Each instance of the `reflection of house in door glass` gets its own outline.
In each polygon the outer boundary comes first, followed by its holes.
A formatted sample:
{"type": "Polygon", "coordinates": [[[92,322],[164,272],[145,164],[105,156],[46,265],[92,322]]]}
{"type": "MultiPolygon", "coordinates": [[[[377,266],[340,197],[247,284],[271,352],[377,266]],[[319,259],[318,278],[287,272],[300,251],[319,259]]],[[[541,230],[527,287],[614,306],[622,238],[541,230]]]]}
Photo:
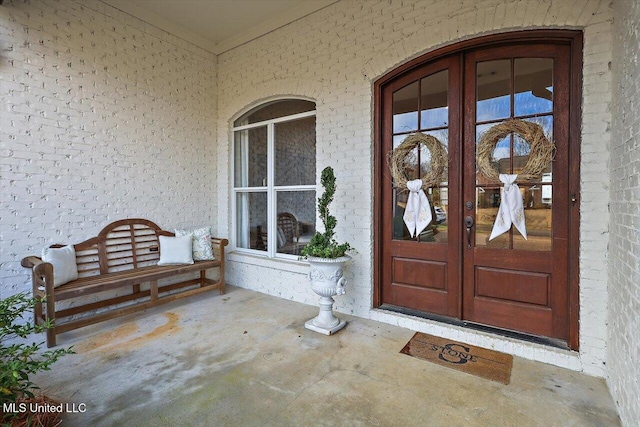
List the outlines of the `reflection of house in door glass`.
{"type": "MultiPolygon", "coordinates": [[[[543,185],[542,188],[542,203],[547,204],[551,204],[552,200],[552,186],[550,185],[543,185]]],[[[552,173],[543,173],[542,178],[542,182],[551,182],[552,180],[552,173]]]]}

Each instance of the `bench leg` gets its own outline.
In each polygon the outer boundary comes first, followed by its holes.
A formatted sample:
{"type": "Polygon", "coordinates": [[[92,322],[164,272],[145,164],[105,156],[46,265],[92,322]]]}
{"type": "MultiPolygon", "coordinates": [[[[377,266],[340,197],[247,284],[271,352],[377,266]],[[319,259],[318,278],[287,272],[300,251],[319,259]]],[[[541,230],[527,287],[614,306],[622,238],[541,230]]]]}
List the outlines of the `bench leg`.
{"type": "Polygon", "coordinates": [[[156,281],[151,281],[150,284],[150,292],[151,300],[153,301],[157,301],[158,299],[158,282],[156,281]]]}
{"type": "Polygon", "coordinates": [[[136,284],[134,285],[133,286],[133,290],[132,288],[133,294],[141,293],[140,292],[140,284],[136,284]]]}
{"type": "Polygon", "coordinates": [[[37,301],[34,307],[34,323],[36,326],[42,323],[43,319],[43,312],[42,303],[40,300],[41,296],[38,288],[39,284],[36,273],[32,272],[33,293],[32,294],[34,298],[38,298],[38,303],[37,301]]]}
{"type": "MultiPolygon", "coordinates": [[[[56,346],[56,318],[54,290],[53,267],[50,263],[43,263],[38,265],[34,269],[34,274],[38,276],[37,285],[34,286],[34,292],[36,291],[37,287],[41,285],[44,286],[44,300],[46,304],[46,320],[50,322],[50,326],[46,331],[46,335],[47,347],[52,347],[56,346]]],[[[37,306],[34,313],[42,315],[42,305],[38,310],[37,306]]],[[[42,317],[41,315],[40,321],[42,321],[42,317]]]]}
{"type": "Polygon", "coordinates": [[[47,329],[46,334],[47,346],[48,348],[56,346],[55,316],[55,303],[53,295],[47,293],[46,298],[46,318],[51,322],[51,328],[47,329]]]}
{"type": "Polygon", "coordinates": [[[35,305],[34,310],[34,324],[37,325],[41,324],[43,319],[43,314],[42,303],[38,301],[35,305]]]}
{"type": "Polygon", "coordinates": [[[201,270],[200,273],[200,287],[202,287],[206,286],[206,270],[201,270]]]}

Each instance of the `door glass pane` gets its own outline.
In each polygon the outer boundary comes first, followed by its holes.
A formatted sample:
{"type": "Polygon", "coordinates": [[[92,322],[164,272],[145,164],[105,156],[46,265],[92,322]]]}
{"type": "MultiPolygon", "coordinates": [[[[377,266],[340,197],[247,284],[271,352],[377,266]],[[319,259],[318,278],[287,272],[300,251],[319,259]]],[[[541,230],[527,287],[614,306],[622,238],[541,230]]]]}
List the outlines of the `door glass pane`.
{"type": "Polygon", "coordinates": [[[500,202],[500,187],[496,186],[488,187],[482,187],[478,186],[476,193],[476,219],[474,227],[475,229],[475,246],[486,246],[494,248],[508,249],[510,241],[508,232],[501,235],[490,241],[489,239],[497,214],[500,202]]]}
{"type": "Polygon", "coordinates": [[[421,108],[420,129],[426,129],[448,126],[448,69],[429,76],[422,79],[421,84],[421,108]]]}
{"type": "Polygon", "coordinates": [[[393,239],[398,240],[411,240],[410,234],[403,220],[403,216],[405,211],[408,197],[408,189],[394,188],[393,191],[393,239]]]}
{"type": "Polygon", "coordinates": [[[542,127],[545,134],[550,141],[553,141],[553,115],[546,115],[544,116],[527,118],[526,121],[536,123],[542,127]]]}
{"type": "Polygon", "coordinates": [[[553,59],[547,58],[517,58],[514,63],[514,85],[515,89],[514,106],[514,115],[519,116],[537,114],[551,112],[553,108],[553,59]]]}
{"type": "Polygon", "coordinates": [[[393,146],[394,150],[396,148],[406,139],[407,135],[394,135],[393,138],[393,146]]]}
{"type": "Polygon", "coordinates": [[[246,130],[234,132],[234,187],[261,187],[267,185],[267,126],[246,130]]]}
{"type": "MultiPolygon", "coordinates": [[[[523,179],[520,175],[523,171],[527,162],[528,162],[531,149],[530,144],[520,136],[516,134],[513,138],[514,151],[513,162],[513,172],[510,173],[519,174],[518,181],[522,181],[523,179]]],[[[534,181],[538,181],[542,178],[539,176],[531,179],[534,181]]]]}
{"type": "Polygon", "coordinates": [[[448,220],[449,216],[448,193],[448,187],[441,187],[437,188],[433,188],[429,189],[429,194],[426,196],[429,198],[432,208],[433,222],[426,228],[433,227],[433,235],[435,243],[447,243],[448,239],[448,220]]]}
{"type": "Polygon", "coordinates": [[[299,185],[315,185],[316,149],[315,117],[309,117],[303,119],[279,123],[275,123],[275,186],[299,185]]]}
{"type": "Polygon", "coordinates": [[[242,248],[248,248],[263,251],[267,250],[267,192],[242,192],[236,194],[236,235],[237,247],[242,248]]]}
{"type": "MultiPolygon", "coordinates": [[[[525,217],[527,233],[527,241],[518,231],[514,231],[513,242],[514,249],[542,251],[550,251],[552,247],[552,214],[551,185],[535,185],[529,186],[519,185],[524,194],[525,217]]],[[[551,174],[548,174],[543,180],[551,182],[551,174]]]]}
{"type": "Polygon", "coordinates": [[[476,111],[477,117],[476,121],[480,122],[505,118],[510,117],[510,78],[511,74],[510,65],[510,60],[498,60],[494,61],[479,62],[477,65],[477,98],[476,111]]]}
{"type": "Polygon", "coordinates": [[[419,100],[418,87],[418,83],[417,81],[393,93],[393,133],[397,133],[413,131],[418,129],[418,104],[419,100]]]}
{"type": "Polygon", "coordinates": [[[448,129],[439,129],[441,130],[436,130],[424,131],[423,133],[427,135],[431,135],[438,139],[447,151],[448,153],[448,129]]]}
{"type": "Polygon", "coordinates": [[[484,132],[485,132],[493,126],[500,123],[500,122],[496,123],[493,123],[477,125],[476,128],[476,144],[478,143],[482,136],[484,132]]]}
{"type": "MultiPolygon", "coordinates": [[[[499,141],[498,141],[494,149],[491,162],[495,166],[499,173],[511,173],[511,138],[509,134],[506,137],[499,141]]],[[[502,122],[496,122],[498,123],[493,123],[478,125],[476,127],[476,146],[478,145],[484,133],[494,126],[502,122]]],[[[477,181],[477,185],[489,185],[496,184],[488,179],[477,170],[476,177],[477,181]]]]}
{"type": "MultiPolygon", "coordinates": [[[[531,149],[530,144],[518,135],[514,135],[514,155],[513,159],[514,167],[514,173],[520,174],[529,160],[531,149]]],[[[547,116],[538,117],[526,119],[528,121],[539,124],[543,129],[548,138],[553,142],[553,135],[552,131],[553,125],[553,116],[547,116]]],[[[552,162],[550,162],[546,169],[539,176],[528,179],[529,182],[539,182],[543,179],[543,175],[551,176],[552,168],[552,162]]],[[[519,177],[518,181],[522,183],[523,179],[519,177]]]]}
{"type": "Polygon", "coordinates": [[[493,151],[492,160],[500,174],[508,174],[512,173],[511,162],[511,138],[509,135],[497,142],[496,146],[493,151]]]}
{"type": "Polygon", "coordinates": [[[315,199],[316,193],[312,190],[308,191],[278,191],[277,194],[277,241],[276,245],[278,253],[299,255],[301,250],[310,240],[315,231],[315,199]]]}

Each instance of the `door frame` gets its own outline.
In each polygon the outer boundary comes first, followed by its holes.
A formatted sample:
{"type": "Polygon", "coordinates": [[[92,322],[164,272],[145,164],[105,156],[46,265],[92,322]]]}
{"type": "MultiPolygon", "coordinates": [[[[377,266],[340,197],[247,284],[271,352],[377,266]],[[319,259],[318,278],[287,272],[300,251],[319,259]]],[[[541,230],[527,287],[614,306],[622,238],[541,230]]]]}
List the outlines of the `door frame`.
{"type": "Polygon", "coordinates": [[[382,232],[382,177],[391,178],[385,160],[387,154],[382,152],[382,116],[384,109],[382,93],[385,85],[406,73],[429,62],[454,54],[473,49],[491,46],[547,42],[565,44],[569,45],[571,54],[570,62],[569,113],[569,192],[576,200],[568,215],[568,233],[569,239],[567,284],[568,288],[568,338],[567,343],[570,349],[578,351],[579,347],[579,255],[580,243],[579,239],[580,209],[580,156],[582,81],[582,65],[583,33],[578,30],[528,30],[488,35],[460,42],[434,50],[409,61],[390,71],[374,82],[374,174],[373,185],[374,189],[373,232],[374,244],[373,273],[374,278],[373,295],[373,307],[378,308],[382,303],[382,260],[381,236],[382,232]]]}

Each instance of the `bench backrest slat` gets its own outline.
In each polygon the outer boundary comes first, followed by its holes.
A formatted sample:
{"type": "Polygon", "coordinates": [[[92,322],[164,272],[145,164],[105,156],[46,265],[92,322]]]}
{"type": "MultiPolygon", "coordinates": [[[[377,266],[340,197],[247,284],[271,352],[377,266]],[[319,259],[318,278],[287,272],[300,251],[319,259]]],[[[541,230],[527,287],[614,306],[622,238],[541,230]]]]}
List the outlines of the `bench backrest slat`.
{"type": "Polygon", "coordinates": [[[156,265],[159,259],[159,246],[158,235],[172,235],[174,234],[163,230],[153,222],[143,219],[125,219],[107,225],[96,237],[75,245],[76,259],[78,266],[79,277],[84,277],[156,265]]]}
{"type": "Polygon", "coordinates": [[[92,276],[100,274],[98,250],[96,243],[84,249],[79,249],[77,244],[75,247],[76,251],[76,260],[79,277],[83,277],[92,276]]]}

